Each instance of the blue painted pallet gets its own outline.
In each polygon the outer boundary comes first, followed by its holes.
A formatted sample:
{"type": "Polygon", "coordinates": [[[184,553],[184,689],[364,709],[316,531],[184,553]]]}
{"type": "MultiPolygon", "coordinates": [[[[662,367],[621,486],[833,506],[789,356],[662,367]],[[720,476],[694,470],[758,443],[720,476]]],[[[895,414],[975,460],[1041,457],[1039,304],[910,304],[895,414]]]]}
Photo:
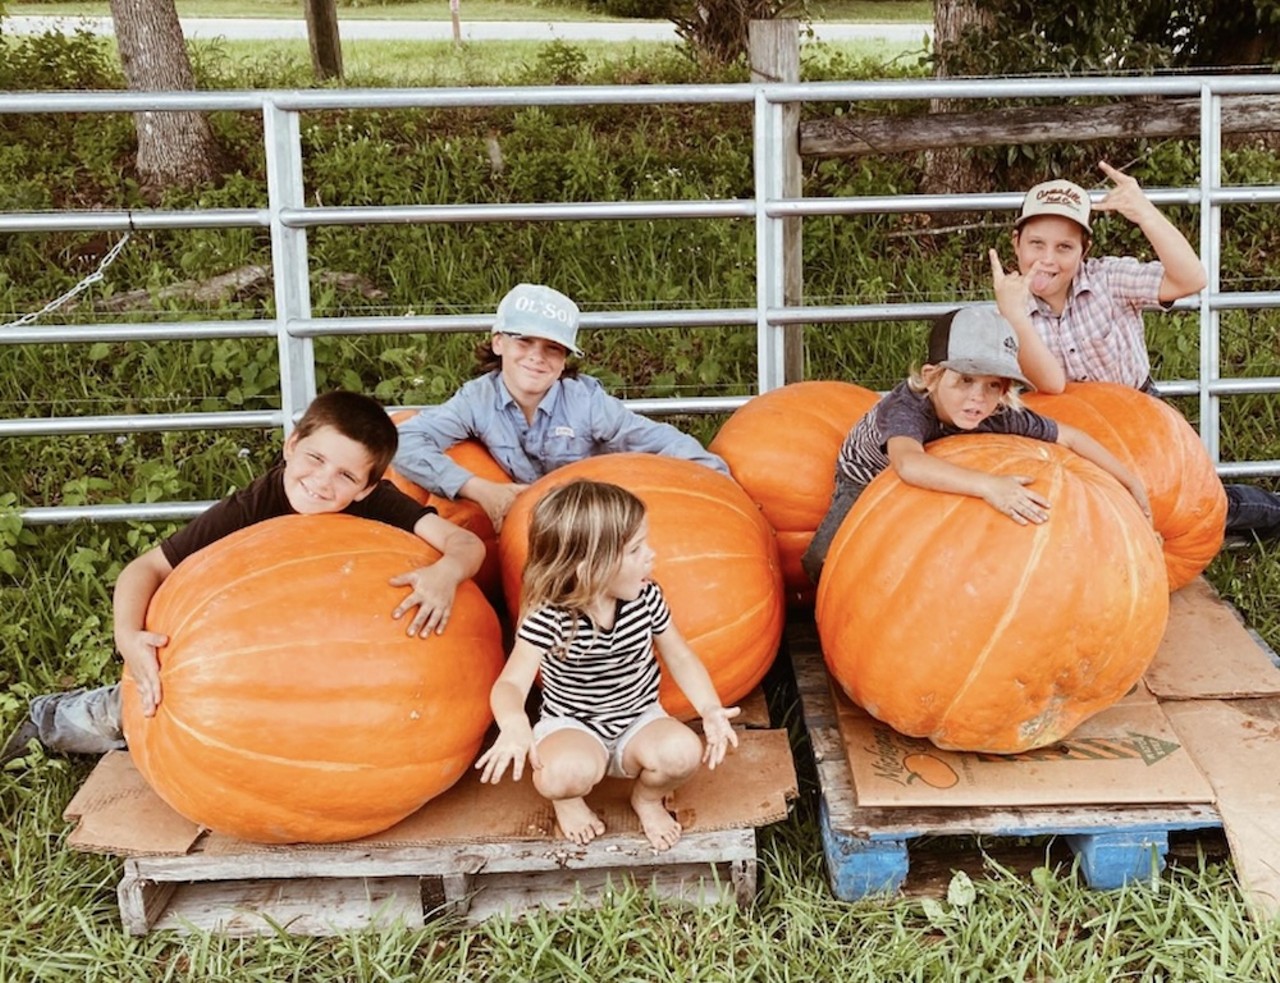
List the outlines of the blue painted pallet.
{"type": "Polygon", "coordinates": [[[877,893],[899,891],[906,880],[910,865],[909,842],[922,836],[971,835],[1005,837],[1060,835],[1076,854],[1081,872],[1091,887],[1110,890],[1135,880],[1149,879],[1164,868],[1169,832],[1222,827],[1221,817],[1212,805],[1197,803],[1152,805],[987,807],[858,807],[845,746],[838,729],[836,709],[814,624],[808,621],[791,621],[785,634],[820,784],[820,828],[832,892],[841,900],[855,900],[877,893]]]}

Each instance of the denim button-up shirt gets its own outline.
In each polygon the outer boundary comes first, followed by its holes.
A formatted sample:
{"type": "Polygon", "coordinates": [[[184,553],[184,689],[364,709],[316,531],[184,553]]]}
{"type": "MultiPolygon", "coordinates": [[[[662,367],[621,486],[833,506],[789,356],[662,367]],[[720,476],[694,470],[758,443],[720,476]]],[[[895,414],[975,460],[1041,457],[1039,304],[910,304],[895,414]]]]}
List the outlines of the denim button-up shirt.
{"type": "Polygon", "coordinates": [[[559,467],[595,455],[614,452],[646,452],[687,459],[729,475],[729,469],[721,458],[709,452],[693,437],[668,424],[656,422],[627,409],[621,401],[607,394],[597,379],[585,376],[557,381],[539,403],[531,424],[507,389],[498,370],[465,383],[446,403],[426,408],[399,426],[399,449],[394,462],[395,469],[433,493],[455,498],[473,474],[452,461],[444,451],[469,437],[479,440],[516,483],[529,484],[559,467]]]}

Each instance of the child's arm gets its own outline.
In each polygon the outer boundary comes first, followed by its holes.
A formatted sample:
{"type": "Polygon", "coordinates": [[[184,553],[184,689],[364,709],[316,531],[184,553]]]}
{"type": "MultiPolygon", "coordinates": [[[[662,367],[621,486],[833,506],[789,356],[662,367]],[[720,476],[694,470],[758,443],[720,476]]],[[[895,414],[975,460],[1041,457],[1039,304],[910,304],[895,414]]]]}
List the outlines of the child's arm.
{"type": "Polygon", "coordinates": [[[689,646],[674,623],[670,622],[666,630],[654,636],[656,646],[665,666],[695,709],[702,721],[705,744],[703,760],[712,770],[724,759],[728,744],[738,747],[738,738],[729,721],[741,713],[738,707],[723,708],[710,677],[701,661],[689,646]]]}
{"type": "Polygon", "coordinates": [[[1207,282],[1205,271],[1198,255],[1185,237],[1158,209],[1145,194],[1135,179],[1103,161],[1098,166],[1115,185],[1101,201],[1092,206],[1095,211],[1117,211],[1139,226],[1165,268],[1159,291],[1160,302],[1168,303],[1202,290],[1207,282]]]}
{"type": "Polygon", "coordinates": [[[1064,369],[1034,327],[1028,314],[1031,293],[1030,289],[1034,276],[1041,270],[1042,262],[1037,260],[1026,274],[1005,272],[997,252],[994,248],[989,250],[995,297],[999,311],[1015,330],[1019,344],[1019,365],[1026,377],[1039,391],[1047,393],[1061,393],[1067,382],[1064,369]]]}
{"type": "Polygon", "coordinates": [[[506,515],[517,496],[527,488],[527,484],[497,482],[477,476],[471,476],[460,488],[457,497],[477,503],[486,513],[496,531],[500,531],[506,515]]]}
{"type": "Polygon", "coordinates": [[[115,643],[136,683],[142,709],[145,716],[152,716],[162,698],[157,648],[168,643],[168,636],[145,630],[145,618],[151,599],[173,569],[160,547],[156,547],[138,556],[123,568],[117,580],[113,594],[114,637],[115,643]]]}
{"type": "Polygon", "coordinates": [[[1026,487],[1033,479],[1025,475],[1000,476],[960,466],[927,454],[919,440],[906,436],[893,436],[887,441],[887,450],[891,465],[904,482],[918,487],[981,498],[992,507],[1021,525],[1042,523],[1048,519],[1049,501],[1040,494],[1026,487]]]}
{"type": "Polygon", "coordinates": [[[458,585],[478,572],[485,556],[485,546],[477,536],[432,512],[425,515],[415,524],[414,533],[443,554],[435,563],[398,575],[390,580],[391,586],[410,586],[412,590],[393,611],[392,617],[397,620],[416,606],[418,610],[406,633],[427,638],[433,631],[438,634],[445,630],[458,585]]]}
{"type": "Polygon", "coordinates": [[[1132,495],[1149,521],[1152,517],[1151,509],[1144,485],[1140,479],[1126,468],[1120,461],[1093,438],[1079,429],[1058,422],[1058,443],[1096,464],[1117,479],[1132,495]]]}
{"type": "Polygon", "coordinates": [[[533,644],[523,638],[517,638],[505,667],[491,690],[490,703],[500,733],[494,743],[477,761],[475,767],[482,770],[481,783],[498,783],[510,763],[513,782],[522,778],[526,757],[533,769],[541,769],[541,764],[533,742],[532,729],[524,709],[526,698],[536,676],[541,660],[541,653],[533,644]]]}

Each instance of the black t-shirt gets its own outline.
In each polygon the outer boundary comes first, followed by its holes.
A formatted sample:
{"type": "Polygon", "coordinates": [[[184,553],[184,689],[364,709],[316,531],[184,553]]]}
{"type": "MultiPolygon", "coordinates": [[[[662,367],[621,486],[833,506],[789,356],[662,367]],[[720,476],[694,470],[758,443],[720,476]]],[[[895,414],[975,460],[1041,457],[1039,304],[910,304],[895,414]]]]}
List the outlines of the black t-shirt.
{"type": "MultiPolygon", "coordinates": [[[[289,502],[284,490],[283,477],[285,463],[282,459],[266,473],[242,489],[219,501],[159,545],[172,567],[202,548],[240,529],[274,517],[298,514],[289,502]]],[[[411,532],[423,515],[437,512],[434,507],[421,505],[400,491],[388,481],[382,480],[364,500],[352,503],[341,513],[382,522],[411,532]]]]}

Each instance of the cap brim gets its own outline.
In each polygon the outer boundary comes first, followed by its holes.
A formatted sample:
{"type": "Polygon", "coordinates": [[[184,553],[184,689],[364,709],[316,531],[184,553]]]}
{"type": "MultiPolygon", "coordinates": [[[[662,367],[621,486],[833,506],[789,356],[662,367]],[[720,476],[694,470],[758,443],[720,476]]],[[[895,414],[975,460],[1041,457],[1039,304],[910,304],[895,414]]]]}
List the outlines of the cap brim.
{"type": "Polygon", "coordinates": [[[993,376],[1010,380],[1017,383],[1026,390],[1032,392],[1037,390],[1020,372],[1011,371],[1007,363],[1003,363],[978,359],[963,359],[961,360],[948,360],[938,363],[941,367],[971,375],[982,375],[993,376]]]}
{"type": "Polygon", "coordinates": [[[550,341],[565,348],[573,355],[580,356],[584,353],[575,345],[566,343],[563,339],[556,337],[549,333],[541,332],[537,330],[526,330],[520,331],[499,329],[495,326],[493,333],[506,335],[518,338],[538,338],[550,341]]]}

